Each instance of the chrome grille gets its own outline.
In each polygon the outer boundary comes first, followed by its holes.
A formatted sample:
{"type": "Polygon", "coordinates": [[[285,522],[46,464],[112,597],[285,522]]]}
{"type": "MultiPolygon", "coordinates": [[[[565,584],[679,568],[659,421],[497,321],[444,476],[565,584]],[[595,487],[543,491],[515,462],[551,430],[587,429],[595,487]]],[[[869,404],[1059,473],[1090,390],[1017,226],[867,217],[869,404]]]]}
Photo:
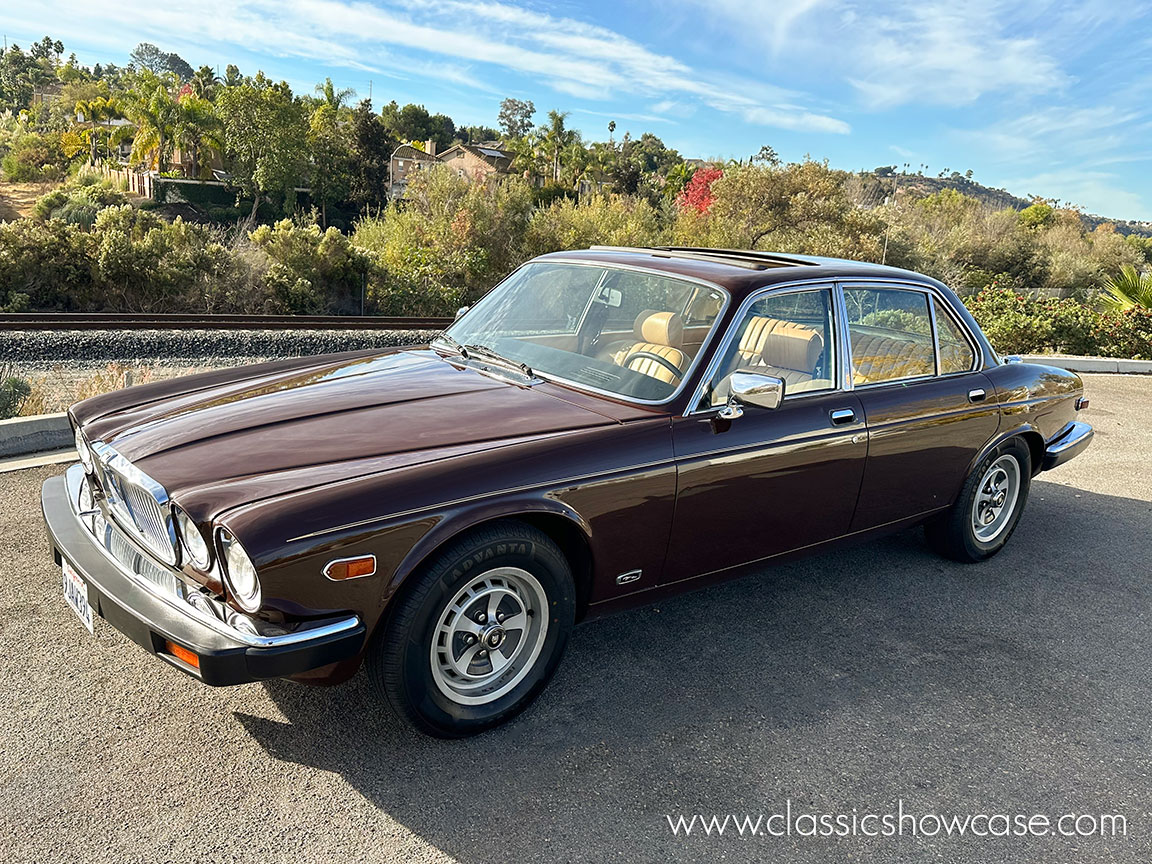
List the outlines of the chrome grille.
{"type": "Polygon", "coordinates": [[[177,563],[176,546],[167,494],[161,486],[109,447],[99,443],[93,443],[100,483],[104,493],[110,514],[115,521],[163,561],[172,564],[177,563]]]}

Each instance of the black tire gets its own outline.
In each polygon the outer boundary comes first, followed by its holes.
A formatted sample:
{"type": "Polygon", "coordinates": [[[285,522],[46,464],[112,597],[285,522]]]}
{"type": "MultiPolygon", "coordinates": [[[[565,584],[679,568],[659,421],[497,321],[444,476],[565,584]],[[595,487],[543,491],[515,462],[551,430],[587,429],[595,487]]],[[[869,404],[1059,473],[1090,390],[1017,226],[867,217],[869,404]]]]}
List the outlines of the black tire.
{"type": "Polygon", "coordinates": [[[930,546],[942,556],[964,563],[974,563],[985,560],[999,552],[1008,542],[1020,519],[1028,497],[1031,475],[1031,452],[1026,442],[1015,436],[1000,444],[977,464],[967,479],[955,503],[946,511],[925,524],[925,533],[930,546]],[[974,523],[974,509],[983,484],[990,470],[997,465],[1011,469],[1004,459],[1014,459],[1018,473],[1018,486],[1010,512],[1004,514],[1003,520],[986,529],[999,528],[994,537],[981,538],[974,523]]]}
{"type": "Polygon", "coordinates": [[[476,734],[509,720],[529,706],[547,684],[559,664],[575,620],[575,593],[570,567],[560,550],[544,533],[525,523],[509,519],[466,534],[435,555],[404,586],[395,608],[369,648],[365,665],[371,683],[399,717],[435,737],[452,738],[476,734]],[[487,667],[493,680],[486,690],[457,693],[453,685],[476,686],[472,680],[454,674],[458,667],[435,662],[450,650],[455,663],[467,653],[493,643],[493,631],[502,632],[501,661],[506,650],[512,657],[506,672],[496,677],[496,659],[470,659],[466,669],[487,667]],[[456,631],[462,621],[472,628],[474,618],[481,617],[491,597],[498,597],[500,622],[508,615],[527,622],[518,637],[491,622],[480,636],[456,631]],[[517,588],[527,597],[517,613],[517,588]],[[514,590],[501,594],[500,581],[514,590]],[[528,611],[533,599],[541,611],[528,611]],[[481,593],[472,595],[478,579],[481,593]],[[509,580],[524,579],[524,586],[509,580]],[[466,588],[465,600],[457,600],[466,588]],[[486,700],[476,705],[467,700],[486,700]]]}

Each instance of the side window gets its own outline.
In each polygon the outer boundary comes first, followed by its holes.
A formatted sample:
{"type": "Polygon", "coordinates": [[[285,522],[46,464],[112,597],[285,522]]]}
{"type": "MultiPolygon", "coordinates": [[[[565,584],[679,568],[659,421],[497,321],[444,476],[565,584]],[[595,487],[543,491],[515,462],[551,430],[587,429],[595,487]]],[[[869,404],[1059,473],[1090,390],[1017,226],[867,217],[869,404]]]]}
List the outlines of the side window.
{"type": "Polygon", "coordinates": [[[975,354],[970,344],[965,338],[959,326],[942,307],[938,301],[935,305],[935,315],[939,353],[939,374],[947,374],[971,371],[975,362],[975,354]]]}
{"type": "Polygon", "coordinates": [[[734,324],[735,331],[700,407],[704,409],[726,404],[730,391],[730,376],[738,369],[753,369],[782,379],[785,383],[785,395],[835,389],[834,338],[831,291],[826,288],[766,296],[752,305],[741,321],[734,324]]]}
{"type": "Polygon", "coordinates": [[[935,362],[931,320],[927,295],[917,291],[883,288],[845,288],[844,294],[849,326],[854,384],[862,385],[935,374],[935,362]]]}

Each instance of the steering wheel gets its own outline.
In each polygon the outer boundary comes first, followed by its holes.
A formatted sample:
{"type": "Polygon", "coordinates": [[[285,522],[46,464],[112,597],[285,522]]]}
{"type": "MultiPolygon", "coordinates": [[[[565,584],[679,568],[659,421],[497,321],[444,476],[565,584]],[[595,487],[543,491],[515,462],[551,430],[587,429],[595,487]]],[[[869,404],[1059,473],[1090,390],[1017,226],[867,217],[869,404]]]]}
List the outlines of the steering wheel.
{"type": "Polygon", "coordinates": [[[630,364],[633,359],[639,358],[652,360],[672,374],[676,380],[680,380],[684,374],[673,363],[665,358],[653,352],[645,350],[638,350],[632,352],[625,357],[621,364],[624,368],[630,368],[630,364]]]}

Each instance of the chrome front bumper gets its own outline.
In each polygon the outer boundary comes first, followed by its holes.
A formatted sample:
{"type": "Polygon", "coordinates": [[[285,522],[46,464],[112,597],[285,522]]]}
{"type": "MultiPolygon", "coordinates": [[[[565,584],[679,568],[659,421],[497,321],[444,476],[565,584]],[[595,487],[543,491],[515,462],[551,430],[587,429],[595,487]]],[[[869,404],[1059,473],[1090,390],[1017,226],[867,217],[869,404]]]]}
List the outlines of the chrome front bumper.
{"type": "Polygon", "coordinates": [[[1078,455],[1088,446],[1094,435],[1093,427],[1081,421],[1072,421],[1055,436],[1047,442],[1040,470],[1048,470],[1064,463],[1078,455]]]}
{"type": "Polygon", "coordinates": [[[363,646],[365,627],[356,615],[296,625],[295,629],[269,634],[266,625],[245,616],[242,626],[265,627],[265,633],[247,632],[229,623],[225,608],[177,570],[160,563],[99,511],[81,513],[78,502],[83,469],[75,464],[63,475],[49,479],[42,490],[42,505],[54,559],[66,558],[88,583],[91,607],[114,627],[156,655],[211,685],[233,684],[300,673],[355,656],[363,646]],[[198,670],[164,650],[167,640],[189,649],[201,658],[198,670]]]}

